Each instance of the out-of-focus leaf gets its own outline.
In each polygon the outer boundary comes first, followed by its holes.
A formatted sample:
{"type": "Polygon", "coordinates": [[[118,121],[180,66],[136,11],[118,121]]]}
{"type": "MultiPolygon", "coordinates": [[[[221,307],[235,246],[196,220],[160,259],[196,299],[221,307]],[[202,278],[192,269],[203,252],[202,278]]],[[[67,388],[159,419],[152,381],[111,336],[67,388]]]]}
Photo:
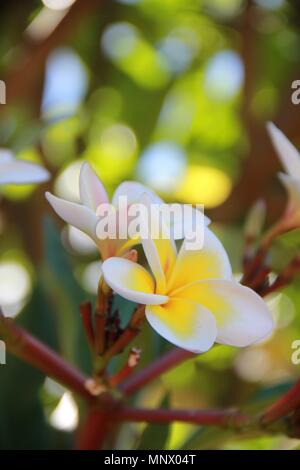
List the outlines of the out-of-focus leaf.
{"type": "MultiPolygon", "coordinates": [[[[0,373],[1,380],[0,393],[0,407],[1,411],[0,428],[0,448],[5,449],[39,449],[63,447],[67,443],[59,443],[59,436],[55,444],[51,440],[56,433],[49,428],[46,422],[39,395],[41,387],[45,379],[44,374],[8,353],[6,366],[1,366],[0,373]]],[[[20,315],[17,322],[31,333],[51,347],[56,348],[57,344],[54,315],[47,301],[43,287],[39,280],[33,292],[31,300],[25,309],[20,315]]]]}
{"type": "Polygon", "coordinates": [[[74,276],[70,262],[61,242],[60,237],[53,223],[50,219],[46,219],[44,224],[45,246],[45,263],[43,267],[43,281],[52,305],[53,310],[55,311],[58,328],[59,346],[61,352],[66,359],[76,364],[86,371],[89,371],[90,363],[89,353],[81,322],[79,310],[79,304],[86,299],[86,295],[77,282],[74,276]]]}
{"type": "Polygon", "coordinates": [[[113,312],[117,310],[118,311],[120,316],[121,326],[122,328],[126,327],[136,307],[136,304],[127,300],[116,294],[114,297],[112,306],[112,310],[113,312]]]}
{"type": "MultiPolygon", "coordinates": [[[[141,439],[139,443],[138,450],[161,450],[165,449],[166,444],[169,437],[170,431],[170,424],[148,424],[142,434],[141,439]]],[[[169,399],[168,394],[163,400],[160,406],[162,408],[169,408],[169,399]]]]}
{"type": "MultiPolygon", "coordinates": [[[[182,447],[183,450],[213,449],[220,448],[221,445],[226,442],[234,436],[234,431],[211,427],[201,427],[193,433],[185,442],[182,447]]],[[[245,408],[251,416],[252,415],[270,404],[289,389],[292,384],[291,382],[285,382],[274,386],[266,387],[256,392],[245,408]]]]}
{"type": "Polygon", "coordinates": [[[181,450],[204,450],[217,449],[219,445],[223,442],[227,440],[233,435],[232,431],[222,429],[214,427],[201,427],[190,436],[186,441],[181,448],[181,450]]]}
{"type": "Polygon", "coordinates": [[[298,248],[300,247],[300,229],[296,229],[289,232],[285,233],[279,237],[278,236],[277,242],[287,247],[298,248]]]}

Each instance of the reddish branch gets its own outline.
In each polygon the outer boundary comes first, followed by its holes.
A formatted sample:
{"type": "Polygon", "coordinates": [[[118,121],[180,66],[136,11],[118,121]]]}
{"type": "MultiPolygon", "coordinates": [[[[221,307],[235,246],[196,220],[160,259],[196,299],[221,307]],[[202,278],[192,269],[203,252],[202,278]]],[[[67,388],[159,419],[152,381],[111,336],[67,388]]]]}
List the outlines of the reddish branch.
{"type": "Polygon", "coordinates": [[[91,351],[94,352],[95,344],[95,338],[93,325],[92,316],[92,306],[90,302],[84,302],[80,304],[80,310],[83,326],[86,336],[87,341],[91,351]]]}
{"type": "Polygon", "coordinates": [[[179,348],[175,348],[170,351],[136,374],[130,377],[124,382],[121,384],[120,389],[127,396],[131,395],[149,383],[157,378],[162,374],[186,360],[197,356],[192,353],[179,348]]]}
{"type": "Polygon", "coordinates": [[[273,283],[260,291],[260,296],[265,296],[286,286],[291,282],[295,275],[299,272],[300,268],[300,255],[297,255],[279,274],[273,283]]]}
{"type": "Polygon", "coordinates": [[[127,407],[123,407],[118,412],[118,419],[123,421],[144,422],[162,424],[177,421],[201,425],[206,425],[230,427],[243,427],[249,423],[249,418],[245,415],[233,410],[189,410],[149,409],[139,409],[127,407]]]}
{"type": "Polygon", "coordinates": [[[16,61],[17,65],[5,78],[7,85],[7,99],[10,103],[17,99],[28,98],[32,92],[34,92],[41,78],[48,55],[57,47],[64,42],[67,37],[74,33],[79,26],[83,18],[101,6],[103,0],[77,0],[70,8],[63,18],[52,32],[43,41],[31,41],[25,37],[22,46],[22,54],[18,55],[22,58],[16,61]]]}
{"type": "Polygon", "coordinates": [[[79,450],[97,450],[102,448],[107,438],[115,423],[115,418],[116,416],[113,410],[109,409],[104,411],[92,408],[89,411],[85,421],[82,426],[79,430],[77,438],[76,447],[79,450]]]}
{"type": "Polygon", "coordinates": [[[115,387],[117,386],[130,376],[139,362],[141,354],[141,350],[136,348],[132,348],[128,356],[128,359],[122,368],[114,375],[110,377],[109,382],[110,386],[115,387]]]}
{"type": "Polygon", "coordinates": [[[268,253],[266,249],[261,247],[256,252],[251,260],[248,260],[247,264],[244,267],[244,274],[241,283],[245,285],[250,285],[253,280],[258,274],[258,273],[264,265],[265,258],[267,257],[267,253],[268,253]]]}
{"type": "Polygon", "coordinates": [[[251,283],[247,284],[250,287],[254,290],[261,292],[262,288],[262,287],[266,282],[268,278],[268,274],[270,273],[271,269],[269,266],[262,266],[260,270],[257,272],[256,276],[252,279],[251,283]]]}
{"type": "Polygon", "coordinates": [[[85,383],[88,378],[81,372],[66,362],[55,352],[20,327],[14,324],[12,320],[3,316],[0,311],[0,335],[4,340],[9,351],[19,358],[23,360],[37,368],[60,383],[85,399],[89,401],[93,400],[92,396],[85,387],[85,383]]]}
{"type": "Polygon", "coordinates": [[[300,378],[291,388],[289,391],[280,398],[264,412],[261,420],[263,424],[268,424],[282,417],[286,416],[293,411],[297,410],[300,406],[300,378]]]}

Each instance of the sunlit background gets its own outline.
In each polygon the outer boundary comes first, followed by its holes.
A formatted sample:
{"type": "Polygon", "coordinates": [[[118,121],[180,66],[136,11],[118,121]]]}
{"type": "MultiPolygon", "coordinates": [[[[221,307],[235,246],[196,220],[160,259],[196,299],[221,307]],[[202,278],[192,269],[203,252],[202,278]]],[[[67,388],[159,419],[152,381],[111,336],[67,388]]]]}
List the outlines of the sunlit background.
{"type": "MultiPolygon", "coordinates": [[[[78,202],[78,181],[81,162],[89,161],[111,194],[118,184],[127,179],[135,179],[149,186],[167,201],[204,204],[209,215],[218,214],[213,226],[228,250],[236,275],[241,272],[242,226],[249,205],[242,188],[237,196],[233,191],[241,177],[255,135],[253,128],[263,129],[266,120],[277,120],[282,97],[288,94],[292,79],[299,78],[300,19],[295,0],[120,0],[116,1],[33,0],[25,2],[12,1],[1,6],[0,78],[7,82],[7,103],[0,106],[0,146],[12,149],[18,157],[41,163],[51,171],[51,183],[39,188],[5,186],[0,191],[0,303],[5,314],[14,317],[84,370],[89,370],[89,360],[78,313],[78,302],[95,296],[101,265],[95,245],[85,234],[61,223],[44,201],[44,190],[49,189],[60,197],[78,202]],[[229,215],[238,203],[240,212],[236,218],[229,215]],[[217,222],[227,220],[231,226],[217,222]]],[[[252,348],[240,351],[221,346],[167,374],[137,397],[137,405],[154,406],[168,402],[174,407],[215,407],[249,402],[258,409],[287,387],[299,373],[300,367],[291,363],[291,342],[300,337],[300,300],[299,282],[268,301],[278,327],[274,337],[252,348]]],[[[9,356],[6,368],[0,366],[0,448],[69,448],[79,419],[79,405],[70,392],[9,356]]],[[[118,438],[118,448],[146,446],[153,448],[295,448],[300,442],[278,436],[237,439],[232,436],[177,423],[147,432],[144,425],[126,425],[118,438]]],[[[136,343],[143,348],[142,366],[169,346],[147,327],[136,343]]],[[[276,213],[277,201],[285,198],[275,180],[276,162],[269,182],[258,189],[253,173],[246,192],[269,191],[276,213]]],[[[277,267],[300,245],[285,239],[274,251],[277,267]]],[[[258,175],[266,163],[263,158],[269,147],[254,159],[254,168],[258,175]]],[[[126,322],[132,306],[126,305],[122,322],[126,322]]]]}

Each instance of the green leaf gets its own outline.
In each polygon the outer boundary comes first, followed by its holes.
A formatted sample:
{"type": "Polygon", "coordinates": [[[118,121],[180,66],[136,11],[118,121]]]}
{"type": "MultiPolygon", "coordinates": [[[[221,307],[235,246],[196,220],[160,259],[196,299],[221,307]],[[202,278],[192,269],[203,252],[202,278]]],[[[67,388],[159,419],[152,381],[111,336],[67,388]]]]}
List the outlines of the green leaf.
{"type": "Polygon", "coordinates": [[[189,437],[183,445],[180,450],[204,450],[217,449],[219,445],[233,436],[235,432],[215,427],[200,427],[189,437]]]}
{"type": "Polygon", "coordinates": [[[125,328],[128,323],[129,322],[137,304],[128,300],[125,299],[117,294],[115,295],[114,295],[112,307],[112,311],[118,310],[120,315],[121,327],[125,328]]]}
{"type": "Polygon", "coordinates": [[[300,246],[300,229],[296,229],[285,233],[278,237],[277,241],[281,244],[286,247],[299,248],[300,246]]]}
{"type": "MultiPolygon", "coordinates": [[[[49,429],[45,419],[40,397],[40,390],[45,378],[43,373],[8,353],[6,360],[6,365],[2,365],[0,371],[1,384],[0,389],[0,407],[1,411],[0,428],[0,449],[42,449],[52,447],[51,440],[53,434],[49,433],[49,429]]],[[[47,301],[44,290],[38,279],[30,302],[18,318],[17,323],[24,327],[32,334],[52,348],[56,348],[57,342],[53,312],[47,301]]]]}
{"type": "Polygon", "coordinates": [[[60,236],[53,223],[48,217],[44,224],[45,246],[45,263],[43,267],[42,277],[49,298],[55,312],[58,327],[59,347],[60,351],[65,358],[87,372],[90,372],[91,362],[87,343],[84,334],[79,311],[79,304],[86,299],[86,294],[75,279],[70,261],[61,242],[60,236]]]}

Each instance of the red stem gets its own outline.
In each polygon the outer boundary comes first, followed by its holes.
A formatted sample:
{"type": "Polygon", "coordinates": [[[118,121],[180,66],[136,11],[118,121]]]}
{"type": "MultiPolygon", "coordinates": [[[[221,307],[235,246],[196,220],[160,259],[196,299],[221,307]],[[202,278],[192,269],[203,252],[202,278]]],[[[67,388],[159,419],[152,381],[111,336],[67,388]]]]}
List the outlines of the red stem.
{"type": "Polygon", "coordinates": [[[262,417],[262,424],[268,424],[282,417],[287,415],[293,411],[300,407],[300,378],[291,388],[289,391],[280,398],[272,405],[265,411],[262,417]]]}
{"type": "Polygon", "coordinates": [[[123,407],[118,412],[118,419],[123,421],[144,422],[162,424],[177,421],[201,425],[224,426],[232,426],[239,427],[248,424],[249,420],[246,416],[238,412],[230,410],[183,410],[179,409],[175,410],[163,409],[139,409],[127,407],[123,407]]]}
{"type": "Polygon", "coordinates": [[[195,354],[184,350],[179,348],[175,348],[168,352],[162,357],[155,361],[151,364],[143,369],[139,372],[135,374],[130,377],[120,385],[120,389],[124,394],[128,396],[132,394],[160,376],[162,374],[172,368],[178,365],[184,361],[191,358],[196,356],[195,354]]]}
{"type": "Polygon", "coordinates": [[[80,304],[80,311],[83,325],[89,347],[92,353],[94,352],[95,344],[95,337],[93,324],[92,317],[92,306],[90,302],[84,302],[80,304]]]}
{"type": "Polygon", "coordinates": [[[76,368],[66,362],[55,352],[20,327],[14,324],[10,318],[6,318],[0,313],[0,335],[5,340],[8,350],[18,357],[42,371],[45,375],[49,376],[87,400],[93,400],[92,396],[85,387],[85,383],[88,378],[76,368]]]}
{"type": "Polygon", "coordinates": [[[98,450],[102,448],[107,437],[112,428],[114,423],[113,416],[111,410],[107,411],[99,410],[95,409],[91,409],[88,414],[86,419],[82,427],[79,431],[77,439],[76,448],[79,450],[98,450]]]}

